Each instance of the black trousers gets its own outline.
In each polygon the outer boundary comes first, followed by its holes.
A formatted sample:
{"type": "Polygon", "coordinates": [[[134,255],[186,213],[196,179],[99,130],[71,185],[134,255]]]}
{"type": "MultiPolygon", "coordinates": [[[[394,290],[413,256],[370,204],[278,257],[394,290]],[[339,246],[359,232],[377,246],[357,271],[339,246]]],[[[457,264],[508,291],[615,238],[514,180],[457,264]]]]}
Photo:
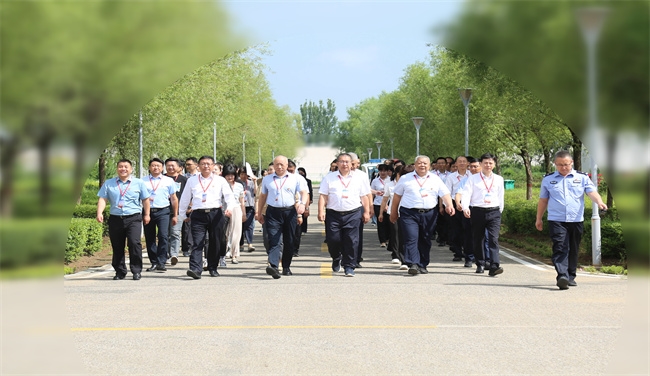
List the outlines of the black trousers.
{"type": "Polygon", "coordinates": [[[125,276],[127,272],[125,260],[125,242],[128,246],[130,265],[130,269],[133,274],[137,273],[141,273],[143,264],[142,253],[141,235],[142,227],[142,215],[139,213],[131,216],[122,217],[115,215],[110,215],[108,219],[109,231],[109,236],[111,243],[113,253],[112,258],[112,265],[118,276],[125,276]]]}
{"type": "Polygon", "coordinates": [[[498,240],[501,221],[501,213],[498,207],[488,209],[477,207],[470,207],[471,224],[473,241],[473,249],[476,263],[485,266],[485,260],[484,243],[486,236],[486,229],[488,243],[492,254],[490,268],[496,269],[500,265],[498,240]]]}
{"type": "Polygon", "coordinates": [[[575,280],[578,261],[578,257],[579,247],[583,232],[583,222],[568,222],[548,221],[550,236],[553,244],[552,248],[553,252],[551,257],[557,273],[557,279],[564,277],[571,281],[575,280]]]}
{"type": "Polygon", "coordinates": [[[466,261],[470,261],[474,262],[475,258],[473,248],[473,236],[471,224],[471,219],[464,217],[463,211],[460,211],[462,217],[461,219],[461,223],[463,231],[462,235],[463,247],[463,255],[466,261]]]}
{"type": "Polygon", "coordinates": [[[389,217],[384,213],[383,221],[388,221],[389,225],[389,242],[387,248],[387,250],[391,252],[391,259],[399,259],[402,264],[404,264],[404,254],[403,245],[401,242],[401,238],[399,225],[399,221],[394,224],[390,222],[389,217]]]}
{"type": "Polygon", "coordinates": [[[326,211],[325,225],[326,227],[326,239],[329,253],[334,261],[341,261],[341,265],[345,268],[356,268],[358,259],[357,252],[359,249],[359,229],[362,225],[362,217],[363,207],[353,211],[344,213],[328,209],[326,211]]]}
{"type": "MultiPolygon", "coordinates": [[[[377,231],[380,244],[381,243],[385,243],[389,241],[390,235],[390,221],[385,220],[382,222],[379,221],[378,218],[381,213],[380,210],[380,205],[373,205],[374,207],[375,218],[377,219],[377,231]]],[[[384,218],[389,218],[389,213],[384,212],[384,218]]]]}
{"type": "MultiPolygon", "coordinates": [[[[453,252],[455,257],[463,257],[463,241],[464,231],[462,221],[464,215],[462,211],[456,211],[453,216],[448,216],[449,222],[449,237],[450,247],[453,252]]],[[[455,208],[455,201],[453,204],[455,208]]]]}
{"type": "Polygon", "coordinates": [[[268,263],[273,267],[278,269],[280,258],[284,269],[290,267],[293,255],[295,238],[297,223],[297,211],[292,207],[289,209],[281,209],[268,206],[266,212],[265,222],[269,240],[268,259],[268,263]]]}
{"type": "Polygon", "coordinates": [[[210,212],[200,209],[193,210],[191,214],[191,229],[193,241],[189,264],[189,268],[200,275],[203,269],[202,259],[206,240],[208,237],[208,248],[206,257],[208,264],[208,270],[217,270],[218,262],[218,256],[221,250],[225,238],[224,217],[222,209],[214,209],[210,212]]]}

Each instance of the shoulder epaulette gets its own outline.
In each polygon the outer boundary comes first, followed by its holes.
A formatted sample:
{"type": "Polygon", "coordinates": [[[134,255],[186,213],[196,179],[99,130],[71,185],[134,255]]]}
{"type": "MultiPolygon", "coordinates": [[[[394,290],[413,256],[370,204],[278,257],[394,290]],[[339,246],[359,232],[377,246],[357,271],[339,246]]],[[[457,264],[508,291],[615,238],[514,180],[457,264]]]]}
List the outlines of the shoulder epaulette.
{"type": "Polygon", "coordinates": [[[576,172],[580,174],[587,175],[588,177],[589,174],[585,172],[579,171],[576,170],[576,172]]]}
{"type": "Polygon", "coordinates": [[[545,177],[555,174],[555,172],[550,172],[552,173],[548,173],[545,175],[543,176],[545,177]]]}

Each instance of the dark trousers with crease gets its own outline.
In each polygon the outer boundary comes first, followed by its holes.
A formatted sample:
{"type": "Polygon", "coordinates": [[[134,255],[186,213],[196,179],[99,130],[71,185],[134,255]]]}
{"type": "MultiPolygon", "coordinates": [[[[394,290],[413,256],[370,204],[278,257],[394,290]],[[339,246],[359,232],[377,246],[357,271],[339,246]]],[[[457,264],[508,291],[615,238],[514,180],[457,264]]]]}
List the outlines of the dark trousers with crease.
{"type": "Polygon", "coordinates": [[[218,258],[221,248],[221,239],[225,237],[224,220],[223,210],[219,208],[207,213],[202,209],[193,210],[191,214],[191,229],[193,242],[189,262],[190,269],[200,275],[203,269],[202,259],[207,236],[208,240],[207,254],[208,270],[217,270],[218,262],[218,258]]]}
{"type": "Polygon", "coordinates": [[[130,265],[130,269],[133,274],[137,273],[141,273],[143,264],[142,255],[141,235],[142,227],[142,215],[139,213],[132,216],[122,217],[114,215],[110,215],[108,219],[109,231],[109,236],[113,252],[112,257],[112,265],[118,276],[125,276],[127,272],[125,260],[125,242],[128,246],[130,265]]]}
{"type": "Polygon", "coordinates": [[[499,208],[489,208],[471,207],[470,212],[473,243],[473,248],[476,264],[486,266],[485,258],[484,243],[487,234],[487,239],[491,255],[490,268],[497,269],[500,264],[498,239],[501,221],[501,213],[499,208]]]}
{"type": "Polygon", "coordinates": [[[345,268],[356,268],[358,257],[357,252],[359,248],[359,229],[362,224],[362,219],[363,207],[349,212],[340,212],[329,209],[326,210],[325,226],[326,226],[326,239],[329,253],[334,261],[341,261],[341,265],[345,268]]]}
{"type": "Polygon", "coordinates": [[[436,207],[425,212],[421,212],[417,209],[412,209],[401,207],[399,210],[399,218],[398,222],[400,225],[402,242],[404,249],[404,263],[409,266],[416,265],[426,268],[430,261],[430,252],[433,234],[435,230],[438,216],[438,208],[436,207]]]}
{"type": "Polygon", "coordinates": [[[164,266],[167,260],[167,256],[169,246],[170,208],[164,209],[150,213],[150,222],[144,226],[144,233],[148,257],[152,265],[158,264],[164,266]]]}
{"type": "Polygon", "coordinates": [[[297,223],[297,211],[292,207],[288,209],[278,208],[268,206],[266,211],[265,222],[269,241],[268,262],[273,268],[278,268],[280,259],[280,253],[282,253],[282,265],[284,269],[290,267],[293,255],[296,229],[297,223]]]}
{"type": "Polygon", "coordinates": [[[551,257],[557,273],[557,279],[564,277],[571,281],[575,280],[578,261],[578,253],[583,231],[583,222],[568,222],[548,221],[549,227],[549,233],[553,244],[552,248],[553,252],[551,257]]]}

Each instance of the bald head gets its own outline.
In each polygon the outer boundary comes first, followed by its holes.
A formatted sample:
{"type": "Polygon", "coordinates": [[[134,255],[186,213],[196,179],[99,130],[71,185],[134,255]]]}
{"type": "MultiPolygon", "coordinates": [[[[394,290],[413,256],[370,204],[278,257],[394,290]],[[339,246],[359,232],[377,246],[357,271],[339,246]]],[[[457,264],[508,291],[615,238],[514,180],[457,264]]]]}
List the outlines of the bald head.
{"type": "Polygon", "coordinates": [[[286,173],[288,164],[288,160],[285,156],[279,155],[273,161],[273,166],[275,171],[275,175],[282,176],[286,173]]]}

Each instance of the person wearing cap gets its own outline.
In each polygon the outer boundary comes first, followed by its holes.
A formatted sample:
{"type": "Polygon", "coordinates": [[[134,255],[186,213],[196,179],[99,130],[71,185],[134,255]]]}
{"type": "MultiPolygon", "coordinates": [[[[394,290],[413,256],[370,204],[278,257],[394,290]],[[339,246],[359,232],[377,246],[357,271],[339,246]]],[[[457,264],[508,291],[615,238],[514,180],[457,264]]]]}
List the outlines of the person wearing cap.
{"type": "Polygon", "coordinates": [[[309,198],[306,184],[298,174],[292,174],[287,171],[288,159],[284,156],[280,155],[273,160],[274,173],[265,176],[261,184],[261,191],[259,197],[256,218],[262,224],[266,222],[269,242],[267,274],[278,280],[281,276],[279,271],[280,255],[282,253],[282,275],[289,276],[293,274],[290,268],[293,255],[294,241],[298,215],[302,215],[309,198]],[[265,217],[261,214],[264,204],[267,205],[265,217]],[[296,203],[296,196],[299,192],[301,198],[296,203]]]}
{"type": "Polygon", "coordinates": [[[221,250],[221,241],[224,237],[224,217],[231,217],[232,213],[229,209],[222,210],[222,206],[233,207],[237,204],[235,197],[227,182],[223,177],[213,174],[215,162],[211,156],[202,156],[198,162],[200,173],[189,178],[182,194],[179,206],[179,220],[186,220],[188,207],[191,203],[192,210],[190,215],[192,236],[192,251],[190,255],[188,275],[194,279],[200,279],[203,268],[203,252],[207,235],[208,239],[207,266],[210,276],[215,277],[220,276],[217,270],[218,264],[218,256],[221,250]]]}
{"type": "Polygon", "coordinates": [[[536,221],[535,226],[539,232],[543,230],[543,215],[548,210],[547,218],[550,236],[553,244],[552,248],[553,252],[551,258],[557,274],[556,283],[560,290],[565,290],[572,286],[578,286],[575,281],[577,268],[579,247],[583,232],[584,210],[584,194],[588,195],[592,201],[596,203],[601,210],[607,210],[607,206],[603,201],[595,186],[586,173],[580,172],[573,169],[573,161],[570,151],[560,151],[555,154],[554,162],[556,167],[556,171],[545,176],[542,181],[537,209],[536,221]]]}
{"type": "Polygon", "coordinates": [[[127,159],[122,159],[117,162],[117,178],[106,180],[98,192],[98,198],[96,220],[100,223],[104,222],[103,213],[107,204],[110,204],[108,223],[109,236],[112,248],[112,265],[116,273],[112,280],[123,280],[127,273],[125,261],[125,242],[128,246],[130,265],[130,269],[134,280],[140,280],[143,265],[142,256],[141,233],[143,224],[148,224],[150,220],[150,212],[149,192],[143,181],[132,176],[133,169],[131,161],[127,159]]]}
{"type": "Polygon", "coordinates": [[[394,188],[394,195],[390,219],[393,224],[399,221],[404,247],[404,262],[409,266],[408,275],[428,274],[427,267],[430,261],[430,251],[432,243],[432,235],[436,226],[438,198],[442,198],[446,213],[451,215],[455,213],[449,191],[443,181],[434,173],[430,169],[430,158],[421,154],[415,158],[415,172],[402,176],[394,188]]]}
{"type": "Polygon", "coordinates": [[[351,167],[354,158],[348,153],[339,154],[337,159],[338,171],[332,172],[326,175],[321,182],[319,190],[318,215],[318,221],[325,222],[326,238],[328,250],[332,259],[332,270],[336,272],[340,271],[342,266],[346,277],[354,277],[355,273],[354,269],[358,266],[357,252],[359,248],[359,229],[362,223],[367,223],[370,219],[370,201],[368,197],[370,193],[368,180],[363,176],[353,173],[351,167]]]}

